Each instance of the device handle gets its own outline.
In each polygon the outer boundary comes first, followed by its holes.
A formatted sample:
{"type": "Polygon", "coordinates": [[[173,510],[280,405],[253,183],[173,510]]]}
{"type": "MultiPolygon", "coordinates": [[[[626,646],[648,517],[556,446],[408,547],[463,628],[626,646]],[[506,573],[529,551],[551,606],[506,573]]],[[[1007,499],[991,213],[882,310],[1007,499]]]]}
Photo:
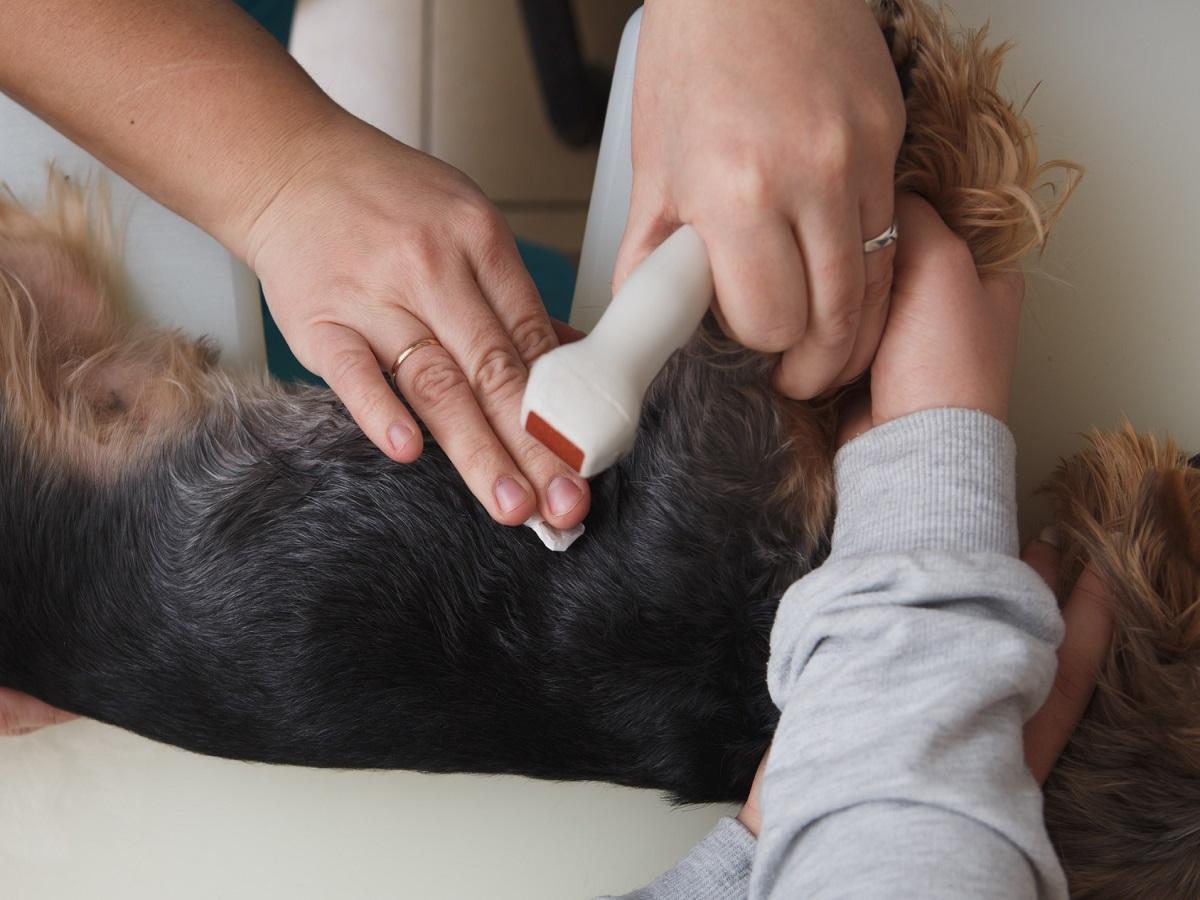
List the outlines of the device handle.
{"type": "Polygon", "coordinates": [[[684,225],[678,229],[647,257],[628,277],[588,337],[604,355],[605,365],[624,373],[636,388],[639,398],[673,353],[692,337],[710,305],[713,295],[711,268],[703,241],[692,226],[684,225]]]}

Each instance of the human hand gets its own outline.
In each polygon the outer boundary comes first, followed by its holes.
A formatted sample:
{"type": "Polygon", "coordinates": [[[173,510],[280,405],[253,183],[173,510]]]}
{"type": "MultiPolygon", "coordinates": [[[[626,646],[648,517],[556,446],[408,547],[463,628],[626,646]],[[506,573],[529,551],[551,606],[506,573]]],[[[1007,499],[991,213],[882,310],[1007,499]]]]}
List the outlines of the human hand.
{"type": "Polygon", "coordinates": [[[29,695],[8,688],[0,687],[0,736],[15,736],[27,734],[49,725],[57,724],[77,718],[75,715],[55,708],[29,695]]]}
{"type": "MultiPolygon", "coordinates": [[[[1112,620],[1107,591],[1091,569],[1086,568],[1061,606],[1066,629],[1064,639],[1058,650],[1058,664],[1054,684],[1042,707],[1024,724],[1023,737],[1025,762],[1040,785],[1044,783],[1080,721],[1091,698],[1100,666],[1108,650],[1112,634],[1112,620]]],[[[1028,544],[1021,558],[1036,571],[1057,595],[1060,579],[1060,553],[1053,544],[1039,538],[1028,544]]],[[[761,791],[770,751],[761,761],[745,803],[737,815],[738,820],[757,838],[762,822],[761,791]]]]}
{"type": "Polygon", "coordinates": [[[520,525],[537,510],[551,525],[568,529],[583,520],[589,504],[587,482],[521,428],[518,413],[530,363],[557,344],[554,331],[501,216],[469,179],[448,165],[401,144],[349,117],[342,117],[314,142],[314,151],[255,220],[244,243],[244,256],[259,276],[274,317],[300,362],[327,380],[369,439],[394,461],[410,462],[422,452],[422,434],[383,374],[406,348],[432,336],[438,343],[416,349],[399,368],[397,386],[495,521],[520,525]]]}
{"type": "Polygon", "coordinates": [[[981,282],[967,245],[944,224],[929,203],[913,195],[897,196],[897,221],[903,236],[898,243],[891,303],[886,328],[872,365],[869,402],[842,410],[839,443],[896,418],[928,408],[957,407],[981,410],[1002,421],[1007,418],[1009,389],[1014,367],[1024,282],[1021,273],[1010,273],[981,282]]]}
{"type": "Polygon", "coordinates": [[[881,30],[864,3],[755,0],[649,0],[644,13],[636,65],[632,137],[634,172],[630,216],[616,265],[615,287],[681,223],[692,223],[704,241],[711,260],[716,291],[716,313],[726,332],[748,348],[782,353],[774,384],[786,395],[805,400],[859,375],[870,363],[885,324],[893,248],[863,256],[863,241],[883,233],[893,221],[893,175],[905,123],[903,99],[881,30]]]}
{"type": "MultiPolygon", "coordinates": [[[[1065,637],[1057,652],[1058,662],[1055,680],[1050,693],[1040,709],[1024,726],[1024,750],[1026,763],[1039,783],[1044,783],[1083,715],[1092,696],[1098,672],[1111,642],[1113,623],[1108,590],[1090,568],[1085,568],[1060,606],[1066,629],[1065,637]]],[[[1042,538],[1028,544],[1021,559],[1033,568],[1056,594],[1060,594],[1060,554],[1055,546],[1042,538]]]]}

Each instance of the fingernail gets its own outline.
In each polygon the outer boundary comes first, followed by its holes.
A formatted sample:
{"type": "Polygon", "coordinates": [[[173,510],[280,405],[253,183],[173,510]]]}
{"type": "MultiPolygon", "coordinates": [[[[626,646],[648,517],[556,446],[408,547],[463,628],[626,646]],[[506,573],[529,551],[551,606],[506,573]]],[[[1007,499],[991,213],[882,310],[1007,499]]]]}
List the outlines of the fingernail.
{"type": "Polygon", "coordinates": [[[392,447],[394,452],[400,453],[414,436],[415,432],[413,428],[404,423],[394,423],[389,428],[387,432],[388,439],[392,447]]]}
{"type": "Polygon", "coordinates": [[[583,493],[580,487],[573,480],[559,475],[550,483],[548,491],[548,499],[551,512],[556,516],[561,516],[570,512],[582,499],[583,493]]]}
{"type": "Polygon", "coordinates": [[[1061,548],[1061,535],[1057,525],[1047,525],[1038,536],[1038,540],[1051,546],[1057,548],[1061,548]]]}
{"type": "Polygon", "coordinates": [[[528,496],[524,488],[513,478],[505,476],[496,481],[495,495],[502,512],[507,513],[523,504],[528,496]]]}

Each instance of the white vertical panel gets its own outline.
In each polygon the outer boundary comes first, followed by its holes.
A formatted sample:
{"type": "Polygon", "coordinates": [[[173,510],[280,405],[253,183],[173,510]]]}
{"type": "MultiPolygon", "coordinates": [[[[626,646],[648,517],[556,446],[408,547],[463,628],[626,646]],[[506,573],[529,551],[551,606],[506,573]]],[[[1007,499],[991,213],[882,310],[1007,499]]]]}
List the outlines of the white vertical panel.
{"type": "Polygon", "coordinates": [[[355,115],[410,146],[421,148],[424,0],[298,0],[289,46],[293,55],[330,97],[355,115]]]}

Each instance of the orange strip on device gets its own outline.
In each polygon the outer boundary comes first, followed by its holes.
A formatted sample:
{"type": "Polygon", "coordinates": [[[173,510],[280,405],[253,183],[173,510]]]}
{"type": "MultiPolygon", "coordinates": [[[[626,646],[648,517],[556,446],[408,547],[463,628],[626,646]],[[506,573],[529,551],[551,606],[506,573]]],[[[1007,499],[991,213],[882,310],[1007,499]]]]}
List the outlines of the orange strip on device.
{"type": "Polygon", "coordinates": [[[565,462],[577,471],[581,471],[584,459],[583,451],[559,433],[535,412],[530,411],[527,416],[524,429],[531,435],[540,441],[565,462]]]}

